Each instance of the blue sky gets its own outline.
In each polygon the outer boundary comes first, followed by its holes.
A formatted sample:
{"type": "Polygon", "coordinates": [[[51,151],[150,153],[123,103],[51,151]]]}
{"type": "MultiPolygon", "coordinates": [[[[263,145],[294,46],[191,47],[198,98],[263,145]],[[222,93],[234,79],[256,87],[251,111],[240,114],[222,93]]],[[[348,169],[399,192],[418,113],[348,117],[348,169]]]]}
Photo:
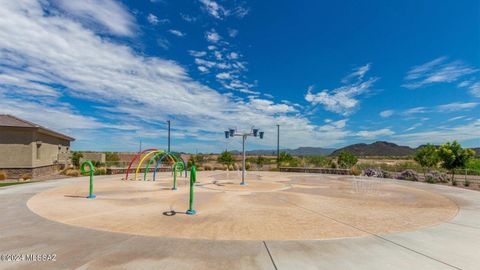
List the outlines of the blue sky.
{"type": "Polygon", "coordinates": [[[338,147],[354,143],[385,140],[408,146],[457,140],[467,146],[480,146],[480,5],[478,1],[217,1],[210,0],[154,1],[87,0],[83,1],[49,0],[0,1],[0,113],[9,113],[77,137],[72,148],[82,150],[135,151],[141,139],[144,147],[166,148],[166,120],[172,120],[173,149],[180,151],[218,152],[225,148],[240,149],[240,140],[224,140],[222,131],[229,127],[247,130],[253,125],[266,131],[265,140],[249,140],[249,149],[274,149],[276,142],[276,125],[280,123],[282,131],[281,143],[283,148],[305,146],[338,147]]]}

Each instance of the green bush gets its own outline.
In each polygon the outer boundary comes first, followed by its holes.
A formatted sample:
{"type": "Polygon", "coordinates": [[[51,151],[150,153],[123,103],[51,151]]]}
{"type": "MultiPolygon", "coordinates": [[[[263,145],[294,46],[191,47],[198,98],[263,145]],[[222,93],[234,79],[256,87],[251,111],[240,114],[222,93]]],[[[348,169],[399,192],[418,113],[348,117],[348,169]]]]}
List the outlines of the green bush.
{"type": "Polygon", "coordinates": [[[323,167],[321,168],[329,167],[331,161],[332,160],[324,156],[310,156],[305,158],[305,162],[307,165],[311,165],[315,167],[323,167]]]}
{"type": "Polygon", "coordinates": [[[358,158],[348,151],[341,151],[337,158],[337,165],[341,168],[345,169],[349,169],[353,167],[358,161],[358,158]]]}
{"type": "Polygon", "coordinates": [[[107,171],[105,167],[99,167],[101,168],[96,168],[94,172],[94,175],[106,175],[107,173],[107,171]]]}
{"type": "Polygon", "coordinates": [[[218,162],[222,164],[228,165],[233,164],[235,160],[234,159],[231,153],[227,151],[225,151],[221,153],[221,154],[217,159],[218,162]]]}
{"type": "Polygon", "coordinates": [[[83,153],[78,151],[73,151],[72,154],[72,161],[73,165],[78,166],[76,167],[80,166],[79,161],[80,163],[80,158],[84,157],[83,156],[83,153]]]}

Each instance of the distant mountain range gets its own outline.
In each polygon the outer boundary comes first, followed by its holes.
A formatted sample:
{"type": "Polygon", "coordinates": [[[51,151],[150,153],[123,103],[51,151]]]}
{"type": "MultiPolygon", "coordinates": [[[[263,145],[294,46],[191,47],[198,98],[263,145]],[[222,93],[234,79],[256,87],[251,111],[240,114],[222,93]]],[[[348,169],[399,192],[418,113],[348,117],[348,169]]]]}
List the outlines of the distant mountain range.
{"type": "MultiPolygon", "coordinates": [[[[401,146],[394,143],[383,141],[379,141],[369,144],[362,143],[350,145],[339,149],[315,147],[300,147],[296,149],[280,149],[280,152],[285,152],[295,156],[313,156],[322,155],[326,156],[329,155],[336,156],[342,151],[348,151],[357,156],[409,156],[414,154],[417,149],[422,147],[423,145],[416,148],[412,148],[407,146],[401,146]]],[[[251,156],[256,156],[260,155],[269,156],[276,156],[276,150],[252,150],[250,151],[246,151],[246,155],[251,156]]],[[[241,151],[229,151],[235,155],[240,155],[241,151]]],[[[477,155],[480,155],[480,148],[471,148],[476,151],[477,155]]]]}
{"type": "Polygon", "coordinates": [[[337,155],[342,151],[348,151],[357,156],[407,156],[415,154],[416,149],[405,146],[400,146],[396,144],[384,141],[378,141],[371,144],[359,143],[361,144],[355,144],[338,149],[331,153],[333,156],[337,155]]]}
{"type": "MultiPolygon", "coordinates": [[[[295,156],[309,156],[324,155],[328,155],[332,153],[332,152],[336,150],[332,148],[310,147],[300,147],[296,149],[280,149],[280,152],[285,152],[295,156]]],[[[270,156],[275,156],[276,154],[276,150],[252,150],[250,151],[246,151],[246,155],[253,156],[261,155],[270,156]]],[[[241,151],[230,151],[232,154],[237,155],[241,154],[241,151]]]]}

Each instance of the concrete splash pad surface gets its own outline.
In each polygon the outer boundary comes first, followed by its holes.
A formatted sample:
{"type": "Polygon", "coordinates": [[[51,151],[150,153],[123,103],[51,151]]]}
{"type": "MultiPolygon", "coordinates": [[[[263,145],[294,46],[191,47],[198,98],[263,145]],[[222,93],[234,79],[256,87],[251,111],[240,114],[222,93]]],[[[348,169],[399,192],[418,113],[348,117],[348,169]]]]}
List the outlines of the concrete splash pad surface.
{"type": "Polygon", "coordinates": [[[159,174],[156,182],[148,181],[121,181],[119,175],[105,178],[95,183],[96,200],[84,199],[88,191],[88,182],[62,186],[41,192],[33,196],[27,203],[30,210],[47,219],[79,227],[138,235],[177,238],[222,240],[308,240],[366,236],[372,234],[384,234],[393,232],[410,231],[442,223],[454,217],[458,209],[454,202],[438,194],[375,179],[355,179],[347,177],[266,172],[251,173],[247,178],[248,186],[240,186],[238,173],[200,172],[197,177],[199,181],[195,188],[195,209],[200,213],[192,217],[185,214],[188,204],[188,185],[184,177],[178,177],[178,190],[171,191],[171,176],[167,173],[159,174]]]}

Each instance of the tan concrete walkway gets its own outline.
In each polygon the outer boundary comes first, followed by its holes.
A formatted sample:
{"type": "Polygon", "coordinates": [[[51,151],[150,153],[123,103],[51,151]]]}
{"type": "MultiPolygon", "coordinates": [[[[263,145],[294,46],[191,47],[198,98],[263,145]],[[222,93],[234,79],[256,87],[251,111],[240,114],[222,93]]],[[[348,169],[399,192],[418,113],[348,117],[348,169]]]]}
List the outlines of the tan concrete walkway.
{"type": "Polygon", "coordinates": [[[75,197],[87,195],[89,181],[85,178],[61,180],[0,188],[0,204],[2,208],[0,223],[0,254],[56,254],[56,262],[0,262],[0,269],[407,269],[477,269],[480,259],[476,254],[480,246],[480,197],[478,192],[448,187],[401,181],[386,180],[378,183],[367,180],[342,179],[332,176],[294,174],[281,176],[256,173],[259,177],[251,181],[246,188],[238,188],[233,177],[229,179],[209,173],[197,188],[197,209],[200,215],[189,217],[178,213],[172,216],[162,215],[166,208],[180,212],[185,210],[186,188],[182,182],[173,196],[165,175],[160,182],[122,182],[111,177],[98,177],[96,183],[98,199],[92,200],[75,197]],[[170,225],[179,223],[178,230],[159,228],[153,225],[170,225]],[[204,229],[216,224],[218,215],[222,225],[212,229],[204,229]],[[308,234],[296,233],[298,227],[309,230],[308,234]],[[131,213],[139,220],[128,223],[131,213]],[[332,239],[340,233],[350,238],[332,239]],[[108,227],[117,218],[121,225],[108,227]],[[167,203],[162,201],[177,197],[178,201],[167,203]],[[110,207],[117,207],[110,213],[102,213],[110,207]],[[392,230],[383,224],[397,224],[392,230]],[[275,210],[275,219],[268,213],[275,210]],[[241,209],[232,212],[231,206],[241,209]],[[320,223],[311,227],[311,221],[320,223]],[[250,239],[256,240],[224,240],[229,239],[250,239]],[[197,232],[192,235],[187,228],[197,232]]]}

